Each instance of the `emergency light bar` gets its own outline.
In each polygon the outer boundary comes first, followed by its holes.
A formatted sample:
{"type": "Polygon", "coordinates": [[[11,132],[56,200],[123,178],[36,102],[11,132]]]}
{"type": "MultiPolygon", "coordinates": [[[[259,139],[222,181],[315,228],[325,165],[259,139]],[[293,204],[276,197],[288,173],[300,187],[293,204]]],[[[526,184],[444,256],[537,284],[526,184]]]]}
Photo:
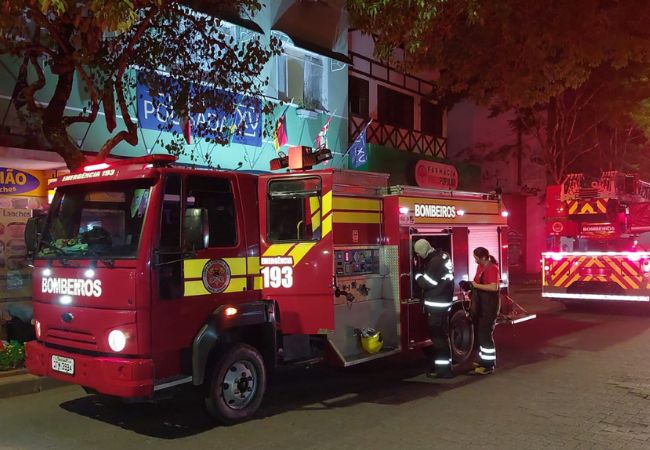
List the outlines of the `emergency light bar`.
{"type": "Polygon", "coordinates": [[[149,155],[135,158],[125,158],[108,163],[104,162],[92,164],[83,167],[83,172],[89,172],[107,169],[114,166],[137,164],[152,164],[155,166],[166,166],[172,164],[177,160],[177,156],[166,154],[157,154],[153,155],[149,155]]]}
{"type": "Polygon", "coordinates": [[[650,296],[637,296],[619,295],[597,294],[563,293],[542,292],[542,297],[552,298],[571,299],[600,300],[614,300],[629,301],[646,302],[650,302],[650,296]]]}

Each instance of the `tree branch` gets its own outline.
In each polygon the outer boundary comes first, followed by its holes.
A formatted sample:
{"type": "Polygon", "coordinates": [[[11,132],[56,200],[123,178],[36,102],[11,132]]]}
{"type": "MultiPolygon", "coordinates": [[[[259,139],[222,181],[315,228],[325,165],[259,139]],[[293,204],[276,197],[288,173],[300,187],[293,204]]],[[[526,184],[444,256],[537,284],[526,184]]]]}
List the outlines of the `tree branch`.
{"type": "Polygon", "coordinates": [[[63,118],[63,123],[66,128],[75,123],[91,123],[95,121],[98,113],[100,104],[99,99],[99,95],[90,77],[80,64],[76,63],[75,67],[80,77],[86,86],[91,97],[91,111],[89,115],[85,115],[83,112],[76,116],[67,116],[63,118]]]}

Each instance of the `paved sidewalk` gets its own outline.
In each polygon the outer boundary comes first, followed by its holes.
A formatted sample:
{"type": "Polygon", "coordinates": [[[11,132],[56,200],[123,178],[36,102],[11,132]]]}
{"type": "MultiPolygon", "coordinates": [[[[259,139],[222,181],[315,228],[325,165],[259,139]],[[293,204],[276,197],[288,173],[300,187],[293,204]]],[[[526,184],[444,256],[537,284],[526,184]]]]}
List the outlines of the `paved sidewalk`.
{"type": "Polygon", "coordinates": [[[29,394],[43,391],[44,390],[64,386],[68,384],[45,377],[40,377],[28,374],[26,369],[18,369],[16,370],[6,371],[0,372],[0,398],[12,397],[18,395],[29,394]]]}

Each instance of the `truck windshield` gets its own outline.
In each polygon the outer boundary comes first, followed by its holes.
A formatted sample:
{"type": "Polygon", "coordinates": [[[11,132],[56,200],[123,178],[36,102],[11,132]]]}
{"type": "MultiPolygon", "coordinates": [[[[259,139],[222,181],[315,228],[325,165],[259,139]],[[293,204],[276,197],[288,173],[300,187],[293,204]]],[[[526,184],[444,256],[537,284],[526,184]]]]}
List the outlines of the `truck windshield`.
{"type": "Polygon", "coordinates": [[[88,184],[58,188],[50,209],[50,213],[36,257],[90,258],[95,257],[122,258],[134,257],[137,252],[144,218],[150,195],[150,182],[141,180],[88,184]]]}

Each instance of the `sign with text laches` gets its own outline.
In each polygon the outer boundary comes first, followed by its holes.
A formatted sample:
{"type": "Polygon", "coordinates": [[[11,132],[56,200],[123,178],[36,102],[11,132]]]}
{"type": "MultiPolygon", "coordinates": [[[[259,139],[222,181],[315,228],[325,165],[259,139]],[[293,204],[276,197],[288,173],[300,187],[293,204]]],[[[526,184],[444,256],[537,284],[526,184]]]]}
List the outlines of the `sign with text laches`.
{"type": "MultiPolygon", "coordinates": [[[[232,99],[237,104],[234,114],[228,114],[221,109],[208,108],[203,112],[191,112],[189,119],[193,130],[202,124],[206,124],[209,130],[203,137],[214,138],[217,133],[223,133],[226,137],[230,131],[236,130],[232,138],[233,143],[258,147],[262,147],[262,130],[263,126],[260,100],[251,97],[238,94],[232,99]]],[[[157,105],[153,100],[148,87],[139,80],[136,87],[138,119],[140,127],[144,129],[157,130],[171,121],[173,125],[171,130],[183,135],[178,118],[174,117],[174,110],[172,100],[169,96],[156,95],[157,105]]]]}

